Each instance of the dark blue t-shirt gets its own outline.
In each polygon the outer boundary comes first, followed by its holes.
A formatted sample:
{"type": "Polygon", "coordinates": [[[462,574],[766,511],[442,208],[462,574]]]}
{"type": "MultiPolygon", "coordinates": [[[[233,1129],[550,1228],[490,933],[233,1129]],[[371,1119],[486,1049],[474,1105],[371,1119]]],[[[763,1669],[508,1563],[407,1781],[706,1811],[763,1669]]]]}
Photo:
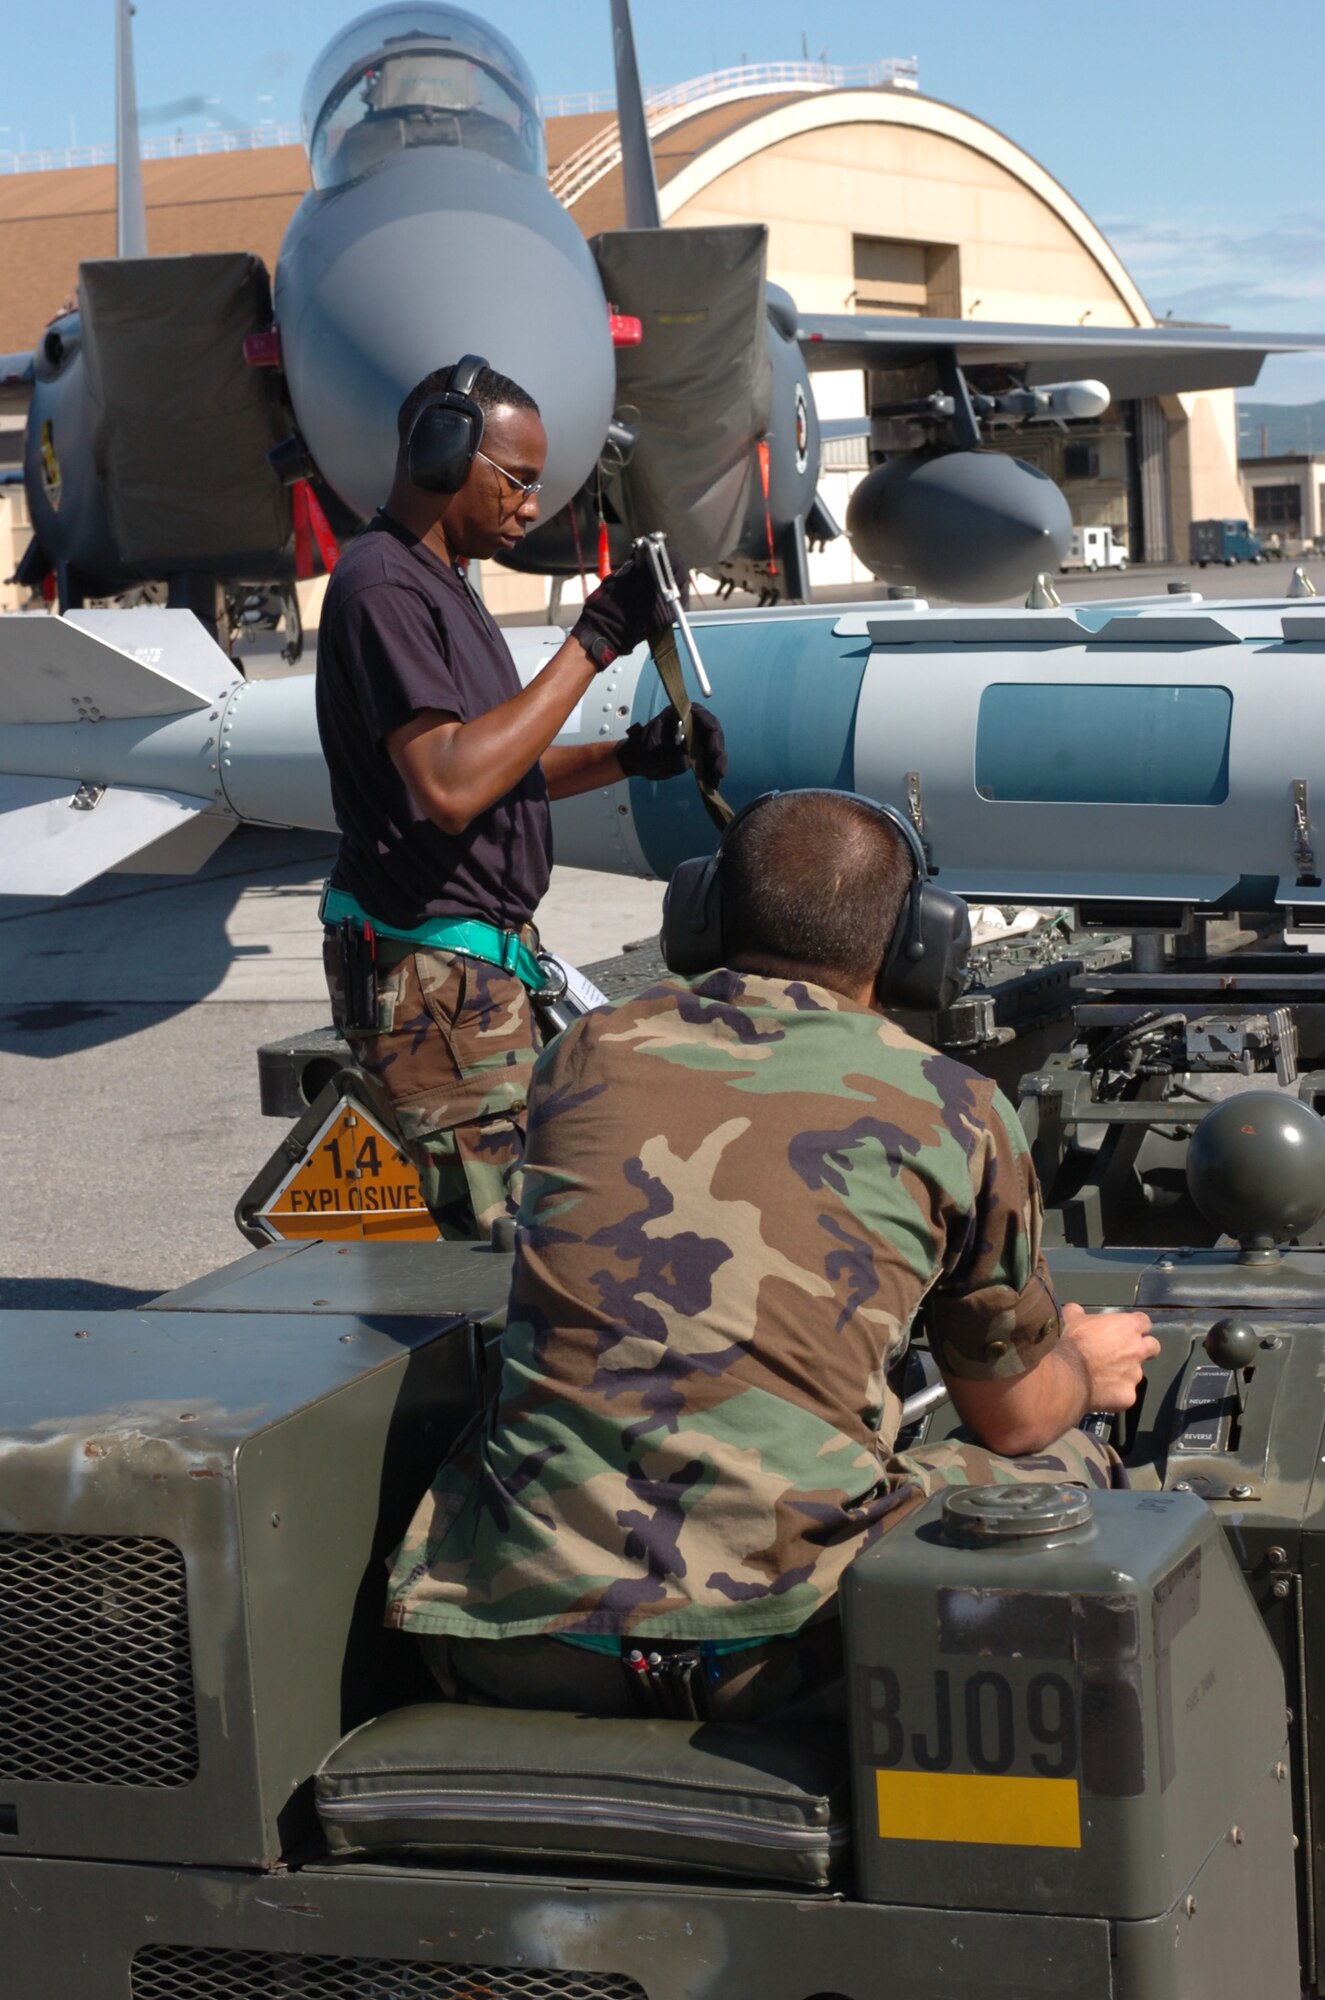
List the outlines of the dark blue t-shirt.
{"type": "Polygon", "coordinates": [[[445,710],[467,722],[520,692],[521,682],[498,628],[463,579],[407,530],[381,512],[345,549],[328,585],[320,622],[317,655],[317,718],[341,841],[331,881],[354,895],[370,915],[395,928],[412,929],[429,916],[479,918],[513,930],[529,920],[547,888],[552,858],[548,788],[539,765],[459,835],[448,834],[428,819],[397,770],[385,746],[386,737],[424,709],[445,710]]]}

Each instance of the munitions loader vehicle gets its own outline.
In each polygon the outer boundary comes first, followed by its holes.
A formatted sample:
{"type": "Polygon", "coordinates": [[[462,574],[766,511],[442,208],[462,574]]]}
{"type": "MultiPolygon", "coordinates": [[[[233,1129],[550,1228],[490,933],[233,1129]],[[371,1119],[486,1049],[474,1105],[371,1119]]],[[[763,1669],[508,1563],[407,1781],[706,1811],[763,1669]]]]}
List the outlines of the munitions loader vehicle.
{"type": "MultiPolygon", "coordinates": [[[[0,1342],[0,1984],[6,2000],[741,2000],[1041,2000],[1247,2000],[1320,1993],[1325,1647],[1325,1253],[1293,1244],[1325,1206],[1325,1127],[1305,1103],[1254,1090],[1212,1110],[1188,1149],[1190,1192],[1222,1240],[1190,1253],[1064,1245],[1054,1251],[1060,1293],[1090,1307],[1144,1305],[1163,1344],[1136,1408],[1114,1426],[1131,1489],[969,1488],[933,1498],[855,1562],[843,1593],[849,1723],[794,1729],[493,1710],[438,1701],[408,1637],[382,1630],[386,1560],[447,1443],[490,1388],[510,1255],[485,1246],[363,1241],[274,1244],[137,1312],[4,1314],[0,1342]]],[[[954,1420],[920,1338],[905,1359],[908,1436],[937,1439],[954,1420]]]]}

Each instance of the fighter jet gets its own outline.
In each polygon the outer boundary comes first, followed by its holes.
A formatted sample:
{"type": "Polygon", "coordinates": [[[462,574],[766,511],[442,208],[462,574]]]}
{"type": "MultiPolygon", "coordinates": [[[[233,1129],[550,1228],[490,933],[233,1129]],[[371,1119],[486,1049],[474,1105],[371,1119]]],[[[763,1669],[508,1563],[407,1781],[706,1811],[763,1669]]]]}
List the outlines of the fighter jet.
{"type": "Polygon", "coordinates": [[[417,379],[462,351],[478,351],[527,386],[543,407],[551,442],[542,525],[510,561],[553,576],[589,570],[640,534],[662,528],[685,563],[782,600],[809,596],[805,541],[838,532],[816,493],[820,436],[811,378],[818,369],[867,368],[875,391],[871,437],[879,463],[855,494],[847,527],[857,551],[879,577],[965,600],[1012,594],[1058,560],[1068,532],[1067,504],[1049,479],[1007,453],[982,450],[987,426],[1098,413],[1107,398],[1253,380],[1264,354],[1312,342],[1219,334],[1009,327],[925,319],[805,316],[767,277],[764,229],[662,230],[626,0],[613,1],[628,227],[588,243],[547,186],[544,132],[534,81],[516,48],[472,14],[436,0],[377,8],[336,34],[309,75],[302,112],[313,186],[290,223],[271,286],[257,258],[145,256],[126,0],[119,0],[120,257],[81,266],[80,309],[54,321],[34,354],[0,359],[0,397],[31,394],[24,472],[35,535],[19,575],[35,587],[52,576],[61,608],[164,580],[170,604],[193,607],[210,627],[288,607],[301,523],[317,532],[326,562],[390,485],[396,406],[417,379]],[[705,287],[704,334],[668,305],[682,268],[688,297],[705,287]]]}
{"type": "MultiPolygon", "coordinates": [[[[62,610],[157,579],[215,629],[215,583],[246,587],[289,577],[293,568],[291,488],[313,480],[314,515],[349,534],[390,485],[398,403],[418,379],[464,350],[483,352],[534,393],[548,413],[547,505],[559,509],[591,471],[610,429],[614,391],[612,326],[590,249],[546,184],[546,149],[535,87],[521,56],[503,37],[460,9],[425,0],[364,15],[332,40],[310,74],[303,109],[314,186],[290,223],[273,282],[255,257],[148,258],[141,204],[121,174],[119,257],[80,267],[80,308],[52,321],[35,353],[0,360],[0,395],[30,395],[24,470],[35,535],[19,576],[35,588],[51,573],[62,610]]],[[[121,162],[137,162],[126,0],[117,0],[121,162]]]]}

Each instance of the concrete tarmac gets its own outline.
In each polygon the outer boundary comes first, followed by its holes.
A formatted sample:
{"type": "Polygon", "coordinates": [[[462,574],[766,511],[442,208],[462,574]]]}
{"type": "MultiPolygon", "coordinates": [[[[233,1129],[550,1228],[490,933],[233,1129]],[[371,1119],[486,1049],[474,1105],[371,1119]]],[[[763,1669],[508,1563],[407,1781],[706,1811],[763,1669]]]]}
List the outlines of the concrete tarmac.
{"type": "MultiPolygon", "coordinates": [[[[199,1276],[248,1250],[233,1223],[233,1205],[284,1135],[285,1125],[259,1111],[256,1054],[260,1044],[328,1021],[315,903],[333,846],[326,836],[239,828],[196,877],[181,879],[112,874],[59,902],[0,897],[0,1133],[8,1190],[0,1265],[0,1306],[85,1308],[128,1306],[199,1276]]],[[[589,963],[657,930],[662,886],[562,868],[539,915],[545,938],[572,960],[589,963]]],[[[1277,564],[1232,570],[1132,570],[1125,576],[1056,578],[1065,601],[1163,591],[1169,581],[1184,580],[1207,595],[1282,595],[1292,570],[1277,564]]],[[[1325,597],[1325,563],[1307,569],[1325,597]]]]}
{"type": "MultiPolygon", "coordinates": [[[[0,1275],[0,1307],[113,1307],[133,1304],[197,1277],[248,1251],[232,1220],[235,1202],[288,1129],[259,1110],[256,1051],[261,1044],[329,1021],[316,902],[333,850],[328,837],[244,827],[231,835],[200,875],[184,880],[113,874],[60,902],[0,898],[0,1119],[8,1192],[0,1275]]],[[[564,955],[586,964],[658,929],[662,885],[562,868],[539,913],[544,934],[564,955]]]]}

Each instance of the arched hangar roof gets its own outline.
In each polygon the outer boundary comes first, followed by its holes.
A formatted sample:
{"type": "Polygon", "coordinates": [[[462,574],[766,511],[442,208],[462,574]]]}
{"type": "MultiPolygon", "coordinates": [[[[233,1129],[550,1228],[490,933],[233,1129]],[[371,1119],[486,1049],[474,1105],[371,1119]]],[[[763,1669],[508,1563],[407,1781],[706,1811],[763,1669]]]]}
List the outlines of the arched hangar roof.
{"type": "MultiPolygon", "coordinates": [[[[725,95],[718,101],[693,103],[651,122],[662,219],[700,222],[719,219],[725,191],[736,197],[762,182],[770,217],[779,211],[779,162],[799,176],[815,164],[833,169],[837,196],[832,217],[880,235],[923,240],[936,204],[924,191],[946,190],[949,238],[964,220],[963,248],[997,254],[1009,247],[1013,194],[1039,212],[1035,232],[1046,280],[1039,288],[1047,299],[1062,290],[1062,277],[1048,277],[1055,237],[1061,252],[1069,246],[1094,267],[1094,287],[1113,301],[1118,324],[1155,325],[1144,298],[1104,234],[1056,178],[1007,136],[968,112],[908,90],[884,88],[725,95]],[[886,210],[880,206],[876,174],[887,174],[890,192],[886,210]]],[[[557,143],[559,119],[548,121],[553,185],[587,235],[624,226],[624,199],[615,118],[599,124],[596,134],[581,117],[571,149],[557,143]]],[[[1016,244],[1024,260],[1031,246],[1016,244]]]]}

